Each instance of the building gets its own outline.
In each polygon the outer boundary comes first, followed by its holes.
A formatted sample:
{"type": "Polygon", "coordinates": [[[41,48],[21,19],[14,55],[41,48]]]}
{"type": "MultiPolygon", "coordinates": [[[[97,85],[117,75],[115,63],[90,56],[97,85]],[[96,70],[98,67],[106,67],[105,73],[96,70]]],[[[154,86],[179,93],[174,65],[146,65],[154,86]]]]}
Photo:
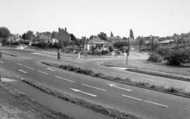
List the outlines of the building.
{"type": "Polygon", "coordinates": [[[32,42],[32,44],[46,43],[50,43],[52,38],[51,37],[51,33],[45,32],[41,33],[37,33],[35,38],[32,42]]]}
{"type": "Polygon", "coordinates": [[[85,48],[87,51],[95,50],[100,51],[108,50],[109,42],[102,40],[97,36],[93,36],[90,40],[89,38],[89,41],[86,43],[85,48]]]}

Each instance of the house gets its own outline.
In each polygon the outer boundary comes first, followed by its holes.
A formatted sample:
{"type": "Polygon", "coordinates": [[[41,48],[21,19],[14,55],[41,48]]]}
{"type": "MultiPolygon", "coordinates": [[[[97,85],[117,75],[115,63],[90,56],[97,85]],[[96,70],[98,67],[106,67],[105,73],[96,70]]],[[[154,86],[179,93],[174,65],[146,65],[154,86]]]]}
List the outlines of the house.
{"type": "Polygon", "coordinates": [[[41,32],[43,33],[37,33],[35,39],[32,41],[33,42],[28,44],[33,44],[46,43],[50,43],[52,38],[51,37],[51,33],[45,32],[41,32]]]}
{"type": "Polygon", "coordinates": [[[101,51],[108,50],[109,42],[102,40],[97,36],[93,36],[90,40],[89,38],[89,41],[86,43],[85,48],[87,51],[98,50],[96,51],[101,51]]]}
{"type": "Polygon", "coordinates": [[[7,40],[8,43],[17,43],[23,40],[22,39],[19,35],[20,34],[13,34],[9,36],[7,40]]]}

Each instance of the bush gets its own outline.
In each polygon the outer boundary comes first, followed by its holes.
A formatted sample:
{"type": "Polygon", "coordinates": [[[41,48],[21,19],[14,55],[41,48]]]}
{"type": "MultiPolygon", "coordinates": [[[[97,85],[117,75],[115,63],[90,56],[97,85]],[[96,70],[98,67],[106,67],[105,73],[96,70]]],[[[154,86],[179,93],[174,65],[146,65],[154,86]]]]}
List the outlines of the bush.
{"type": "Polygon", "coordinates": [[[175,66],[181,65],[181,64],[190,62],[190,49],[186,49],[182,48],[180,49],[170,49],[166,55],[165,54],[164,58],[167,62],[167,64],[172,65],[177,65],[175,66]]]}
{"type": "Polygon", "coordinates": [[[155,52],[153,53],[151,53],[148,59],[148,61],[155,62],[162,62],[163,59],[162,56],[155,52]]]}
{"type": "Polygon", "coordinates": [[[160,48],[155,51],[156,52],[151,53],[149,58],[148,61],[157,62],[166,61],[168,65],[171,65],[178,66],[185,63],[189,63],[190,61],[190,48],[186,49],[188,48],[180,48],[176,49],[166,48],[160,48]]]}

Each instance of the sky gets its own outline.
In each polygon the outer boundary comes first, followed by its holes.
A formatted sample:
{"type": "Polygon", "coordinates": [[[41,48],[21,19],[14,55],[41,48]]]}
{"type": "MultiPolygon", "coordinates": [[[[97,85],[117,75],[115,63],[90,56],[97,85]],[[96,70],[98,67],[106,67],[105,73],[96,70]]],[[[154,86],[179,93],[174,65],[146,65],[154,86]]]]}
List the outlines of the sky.
{"type": "Polygon", "coordinates": [[[77,37],[95,35],[100,32],[104,32],[108,34],[112,31],[116,35],[125,36],[129,36],[129,30],[133,28],[134,36],[145,36],[150,35],[165,36],[172,35],[175,33],[183,33],[190,32],[190,0],[0,0],[0,26],[4,26],[8,27],[11,33],[17,33],[21,34],[29,30],[42,32],[45,31],[56,31],[59,27],[63,28],[66,27],[70,33],[74,33],[77,37]]]}

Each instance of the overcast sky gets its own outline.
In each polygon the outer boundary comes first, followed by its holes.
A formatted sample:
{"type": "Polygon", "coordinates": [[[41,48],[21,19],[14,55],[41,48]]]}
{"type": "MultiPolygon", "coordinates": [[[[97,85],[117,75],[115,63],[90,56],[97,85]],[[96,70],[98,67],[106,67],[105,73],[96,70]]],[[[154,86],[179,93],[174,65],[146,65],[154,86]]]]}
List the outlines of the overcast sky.
{"type": "Polygon", "coordinates": [[[85,35],[88,36],[92,34],[96,34],[102,31],[108,33],[112,31],[115,35],[128,36],[130,27],[134,32],[135,36],[140,35],[146,36],[147,35],[157,35],[162,36],[171,35],[174,33],[184,33],[190,31],[190,0],[0,0],[0,26],[5,26],[9,28],[12,33],[22,33],[28,30],[39,31],[50,31],[57,30],[58,27],[67,27],[69,32],[73,33],[78,37],[85,35]]]}

